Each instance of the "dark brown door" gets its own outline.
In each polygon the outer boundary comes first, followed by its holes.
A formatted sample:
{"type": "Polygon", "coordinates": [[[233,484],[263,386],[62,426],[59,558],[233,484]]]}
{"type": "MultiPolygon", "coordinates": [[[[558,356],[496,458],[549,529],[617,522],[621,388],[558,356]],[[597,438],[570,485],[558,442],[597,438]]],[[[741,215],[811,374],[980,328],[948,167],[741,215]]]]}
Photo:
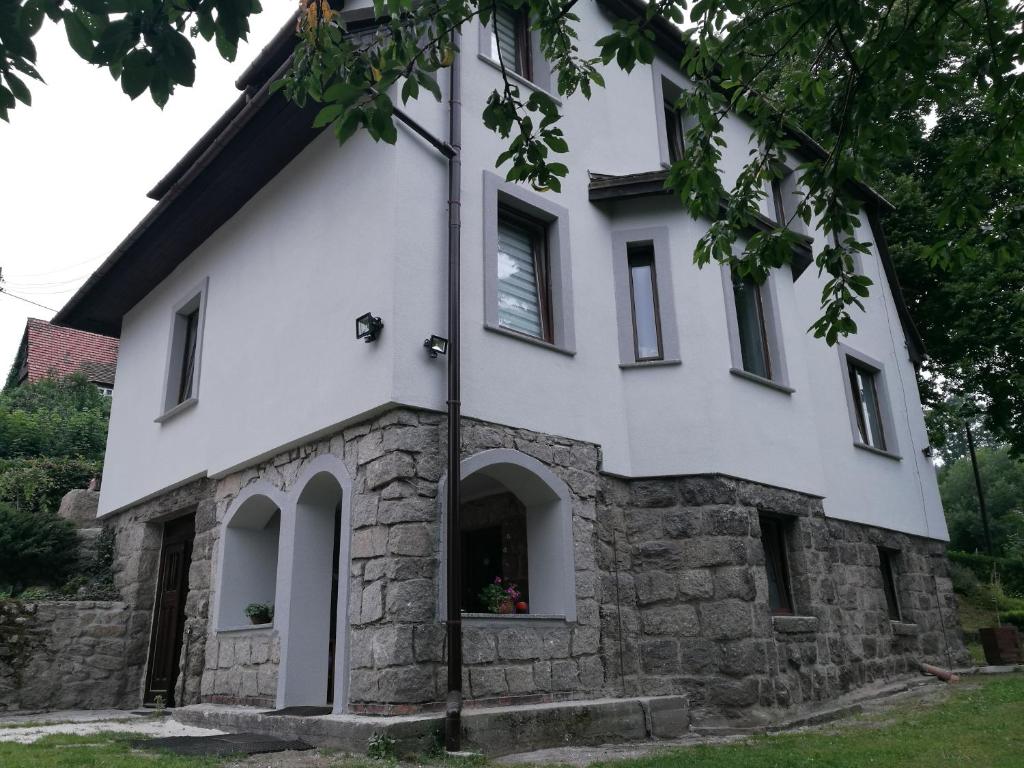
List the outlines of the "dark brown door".
{"type": "Polygon", "coordinates": [[[161,553],[144,699],[145,703],[154,703],[159,696],[167,706],[174,706],[174,690],[179,670],[179,660],[183,638],[188,580],[194,534],[194,514],[165,523],[161,553]]]}

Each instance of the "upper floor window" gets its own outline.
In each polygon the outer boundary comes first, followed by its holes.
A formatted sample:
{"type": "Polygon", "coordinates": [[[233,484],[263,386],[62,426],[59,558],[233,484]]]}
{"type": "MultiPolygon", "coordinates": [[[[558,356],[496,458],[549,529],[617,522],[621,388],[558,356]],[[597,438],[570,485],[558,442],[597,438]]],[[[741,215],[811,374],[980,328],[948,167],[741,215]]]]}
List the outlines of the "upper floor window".
{"type": "Polygon", "coordinates": [[[785,521],[776,517],[760,516],[761,537],[765,558],[765,564],[768,586],[769,607],[772,613],[778,615],[790,615],[794,613],[792,595],[790,587],[787,551],[787,525],[785,521]]]}
{"type": "Polygon", "coordinates": [[[194,403],[198,395],[200,366],[205,309],[206,281],[175,307],[172,318],[168,360],[164,392],[162,416],[156,420],[161,421],[185,406],[194,403]]]}
{"type": "Polygon", "coordinates": [[[491,27],[491,49],[496,60],[500,58],[505,67],[528,80],[533,80],[532,45],[530,27],[529,10],[526,4],[516,10],[504,2],[497,2],[491,27]]]}
{"type": "Polygon", "coordinates": [[[498,326],[548,342],[552,342],[550,304],[551,289],[550,287],[546,224],[503,206],[499,206],[498,219],[498,257],[497,261],[498,307],[498,326]]]}
{"type": "Polygon", "coordinates": [[[847,365],[860,440],[866,445],[886,451],[886,442],[877,383],[877,373],[854,360],[848,358],[847,365]]]}
{"type": "Polygon", "coordinates": [[[97,385],[97,388],[101,395],[105,397],[112,397],[112,387],[107,386],[103,385],[97,385]]]}
{"type": "Polygon", "coordinates": [[[786,226],[787,222],[787,218],[786,201],[784,197],[783,183],[783,179],[774,176],[771,181],[772,199],[775,221],[780,226],[786,226]]]}
{"type": "Polygon", "coordinates": [[[762,294],[762,287],[749,277],[742,277],[734,270],[732,274],[733,292],[737,321],[737,326],[743,370],[765,379],[772,379],[772,362],[769,343],[769,334],[765,314],[764,298],[762,294]]]}
{"type": "Polygon", "coordinates": [[[658,294],[655,268],[654,249],[652,243],[630,243],[627,249],[629,271],[635,357],[637,362],[663,359],[662,341],[658,307],[658,294]]]}
{"type": "Polygon", "coordinates": [[[684,134],[680,112],[677,107],[674,99],[666,96],[663,105],[669,163],[674,163],[680,160],[684,153],[684,134]]]}

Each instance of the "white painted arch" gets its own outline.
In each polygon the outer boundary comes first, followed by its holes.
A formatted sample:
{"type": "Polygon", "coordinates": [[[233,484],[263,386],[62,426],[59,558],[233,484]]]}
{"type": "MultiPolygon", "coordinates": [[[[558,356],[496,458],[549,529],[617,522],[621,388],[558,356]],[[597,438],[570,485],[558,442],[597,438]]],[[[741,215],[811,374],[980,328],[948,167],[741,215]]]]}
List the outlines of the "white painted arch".
{"type": "Polygon", "coordinates": [[[275,706],[324,705],[327,694],[327,669],[334,523],[336,507],[341,507],[334,669],[333,712],[342,714],[347,708],[349,670],[348,655],[348,612],[351,527],[350,505],[352,478],[343,461],[332,455],[322,455],[308,462],[286,493],[262,479],[245,488],[232,503],[222,523],[220,552],[217,565],[216,632],[244,627],[243,605],[252,601],[273,602],[275,609],[273,625],[279,636],[281,658],[275,706]],[[276,517],[280,526],[274,552],[246,547],[250,531],[262,531],[276,517]],[[266,563],[274,563],[273,591],[268,588],[266,563]],[[256,585],[260,588],[258,597],[248,597],[256,585]],[[233,618],[237,612],[243,620],[233,618]]]}
{"type": "MultiPolygon", "coordinates": [[[[572,495],[566,483],[544,464],[535,458],[514,449],[488,449],[460,461],[460,479],[463,484],[475,477],[483,477],[495,482],[516,496],[526,506],[528,563],[531,588],[530,611],[532,615],[561,617],[570,622],[576,621],[575,572],[572,527],[572,495]]],[[[445,562],[447,518],[446,499],[447,474],[440,479],[438,496],[441,525],[441,542],[439,564],[439,617],[443,621],[447,611],[445,562]]]]}

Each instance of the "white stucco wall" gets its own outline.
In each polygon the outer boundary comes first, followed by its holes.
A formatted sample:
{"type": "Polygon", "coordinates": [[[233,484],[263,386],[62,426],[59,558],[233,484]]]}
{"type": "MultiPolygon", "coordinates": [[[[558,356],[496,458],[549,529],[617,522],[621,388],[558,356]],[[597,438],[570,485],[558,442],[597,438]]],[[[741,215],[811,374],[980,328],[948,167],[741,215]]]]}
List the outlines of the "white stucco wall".
{"type": "MultiPolygon", "coordinates": [[[[607,471],[632,476],[721,472],[824,496],[829,515],[939,538],[946,536],[933,470],[921,452],[927,440],[903,334],[876,255],[864,260],[875,287],[851,347],[885,363],[901,461],[854,448],[837,350],[805,333],[817,314],[821,282],[812,266],[795,284],[788,268],[773,276],[791,395],[732,375],[724,290],[719,267],[695,268],[691,251],[707,224],[693,221],[668,197],[598,205],[589,203],[587,170],[619,174],[655,170],[661,167],[652,69],[638,66],[629,76],[612,66],[590,102],[575,96],[565,106],[564,130],[573,152],[563,192],[544,196],[569,210],[575,355],[563,354],[484,329],[484,170],[492,170],[502,142],[482,126],[479,116],[489,92],[500,86],[500,73],[478,57],[477,34],[466,31],[463,49],[463,414],[599,443],[607,471]],[[681,366],[620,369],[612,259],[612,232],[650,226],[668,227],[671,268],[672,285],[658,285],[674,299],[681,366]]],[[[328,134],[318,139],[125,318],[101,506],[104,514],[202,473],[219,474],[390,402],[444,409],[445,364],[426,355],[421,343],[430,333],[446,334],[446,164],[420,140],[403,129],[397,147],[378,146],[360,135],[339,151],[328,134]],[[206,276],[210,283],[198,406],[156,425],[171,309],[188,289],[206,276]],[[375,345],[354,342],[353,319],[367,310],[384,318],[384,333],[375,345]]],[[[721,166],[728,185],[748,156],[748,130],[732,119],[725,132],[731,143],[721,166]]],[[[408,110],[443,136],[446,106],[427,101],[408,110]]],[[[581,41],[598,39],[608,22],[593,5],[582,9],[581,41]]]]}

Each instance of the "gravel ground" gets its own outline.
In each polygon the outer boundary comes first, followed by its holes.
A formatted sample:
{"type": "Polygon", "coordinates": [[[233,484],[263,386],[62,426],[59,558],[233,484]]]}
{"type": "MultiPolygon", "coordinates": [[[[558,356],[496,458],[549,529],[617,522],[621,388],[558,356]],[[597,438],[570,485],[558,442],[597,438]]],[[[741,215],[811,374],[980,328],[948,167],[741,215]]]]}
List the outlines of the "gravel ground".
{"type": "Polygon", "coordinates": [[[87,735],[102,732],[117,732],[159,737],[215,735],[224,732],[179,724],[171,718],[148,715],[137,715],[130,712],[113,710],[101,712],[83,712],[79,711],[53,712],[40,715],[25,715],[0,717],[0,742],[31,743],[44,736],[55,734],[87,735]]]}

